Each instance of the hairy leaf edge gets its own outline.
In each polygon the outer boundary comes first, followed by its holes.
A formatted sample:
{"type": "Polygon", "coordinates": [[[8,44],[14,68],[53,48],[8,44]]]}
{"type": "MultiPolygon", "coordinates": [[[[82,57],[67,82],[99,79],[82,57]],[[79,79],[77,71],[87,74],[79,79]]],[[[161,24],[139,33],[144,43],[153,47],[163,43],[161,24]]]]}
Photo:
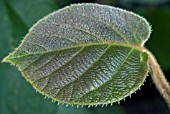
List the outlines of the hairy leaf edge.
{"type": "MultiPolygon", "coordinates": [[[[78,4],[72,4],[69,6],[67,6],[63,8],[53,12],[53,13],[50,14],[41,19],[30,28],[29,31],[22,41],[20,45],[16,48],[15,47],[14,52],[20,47],[21,47],[23,43],[27,38],[27,37],[29,34],[29,32],[30,34],[33,28],[34,30],[34,26],[35,27],[40,23],[45,20],[50,16],[54,15],[56,12],[60,12],[64,10],[69,8],[70,6],[74,6],[89,5],[98,5],[102,7],[106,7],[105,6],[113,9],[117,9],[121,11],[123,11],[127,13],[131,14],[139,18],[145,22],[148,26],[148,31],[149,29],[147,37],[142,43],[140,46],[144,46],[145,42],[150,38],[150,35],[152,31],[152,27],[151,26],[147,20],[141,16],[132,12],[133,11],[127,11],[127,10],[116,7],[109,6],[107,5],[103,5],[95,3],[80,3],[78,4]]],[[[2,62],[3,60],[3,62],[7,60],[3,59],[2,62]]],[[[120,42],[115,42],[117,43],[122,43],[120,42]]],[[[130,45],[134,45],[136,44],[132,44],[130,45]]],[[[136,45],[136,46],[140,47],[137,45],[136,45]]],[[[11,55],[10,53],[9,57],[11,55]]],[[[113,43],[114,43],[114,42],[110,42],[113,43]]]]}
{"type": "MultiPolygon", "coordinates": [[[[53,52],[65,50],[70,49],[77,48],[82,46],[86,46],[89,47],[87,46],[98,45],[111,45],[120,46],[129,47],[133,47],[138,50],[141,51],[146,52],[146,49],[144,47],[137,45],[133,44],[129,44],[118,42],[103,42],[99,43],[89,43],[79,44],[77,45],[64,48],[57,49],[53,50],[43,51],[45,52],[40,52],[25,54],[18,56],[14,56],[16,51],[19,49],[17,47],[15,50],[2,60],[2,62],[9,62],[13,64],[11,65],[14,65],[12,61],[10,60],[15,59],[28,56],[35,55],[39,55],[48,53],[53,52]]],[[[22,43],[19,47],[23,45],[22,43]]]]}
{"type": "MultiPolygon", "coordinates": [[[[147,52],[149,51],[147,50],[143,47],[136,45],[131,44],[115,43],[110,43],[106,42],[108,43],[99,43],[89,44],[91,45],[84,44],[80,45],[80,46],[84,45],[88,46],[95,45],[99,45],[106,44],[110,45],[121,46],[135,49],[139,51],[144,54],[148,55],[147,64],[147,71],[145,75],[144,76],[143,81],[142,79],[141,83],[137,84],[139,85],[134,88],[133,89],[131,93],[129,93],[123,97],[118,99],[119,100],[112,102],[114,101],[106,102],[90,103],[82,103],[70,102],[70,103],[58,100],[57,98],[52,97],[48,95],[44,92],[42,91],[34,85],[32,81],[27,78],[24,73],[24,72],[21,71],[23,70],[16,65],[11,62],[10,59],[6,58],[4,58],[2,62],[9,62],[13,65],[17,66],[18,70],[20,71],[22,75],[26,80],[28,82],[32,85],[33,88],[41,94],[45,96],[45,98],[51,98],[53,102],[57,102],[56,101],[61,104],[72,105],[70,106],[75,105],[77,105],[77,107],[80,106],[86,106],[91,107],[100,105],[105,106],[103,105],[108,106],[106,105],[111,104],[112,106],[112,104],[117,102],[118,104],[121,100],[125,100],[125,97],[126,99],[129,95],[131,98],[131,94],[136,93],[137,89],[138,91],[143,84],[144,86],[144,83],[146,79],[147,75],[148,76],[149,71],[148,67],[149,69],[149,56],[147,52]]],[[[72,48],[79,47],[79,46],[72,46],[74,47],[70,47],[72,48]]],[[[58,51],[60,50],[56,50],[54,51],[58,51]]],[[[65,49],[66,48],[62,49],[65,50],[65,49]]],[[[69,48],[68,48],[66,49],[71,49],[69,48]]],[[[47,53],[49,53],[48,51],[47,53]]]]}
{"type": "MultiPolygon", "coordinates": [[[[94,43],[82,44],[74,46],[72,46],[72,48],[81,46],[86,45],[86,46],[89,45],[106,44],[115,45],[119,45],[120,47],[120,45],[129,47],[133,47],[140,51],[144,52],[148,52],[149,51],[142,46],[145,44],[145,43],[149,38],[152,31],[151,27],[147,20],[141,16],[130,11],[127,11],[127,10],[116,7],[114,7],[106,5],[100,5],[100,6],[104,7],[105,6],[112,8],[118,9],[118,10],[126,12],[136,16],[142,20],[148,25],[149,29],[148,34],[146,40],[143,41],[140,47],[140,45],[131,44],[127,43],[129,44],[118,42],[110,42],[94,43]]],[[[30,83],[36,91],[37,91],[43,95],[45,95],[47,97],[52,98],[52,100],[60,102],[60,103],[72,105],[78,105],[76,106],[80,105],[84,106],[85,105],[92,106],[103,105],[112,104],[113,102],[103,103],[87,104],[82,104],[70,103],[66,103],[61,101],[61,102],[58,99],[54,98],[50,97],[52,96],[48,96],[43,92],[42,92],[34,86],[30,80],[26,78],[24,73],[22,72],[20,68],[17,67],[20,72],[21,72],[22,76],[24,76],[26,80],[26,81],[30,82],[30,83]]],[[[54,11],[54,12],[48,15],[41,19],[29,29],[29,32],[25,37],[21,43],[15,50],[2,60],[2,62],[9,62],[13,65],[16,65],[14,64],[10,61],[10,56],[12,56],[18,48],[22,46],[23,43],[26,39],[29,34],[35,26],[36,26],[42,21],[47,20],[45,19],[49,17],[47,16],[53,15],[56,11],[54,11]]],[[[134,93],[139,89],[141,85],[145,82],[146,76],[148,76],[148,70],[147,73],[146,72],[144,80],[142,80],[142,84],[141,82],[137,88],[134,88],[134,92],[132,92],[134,93]]],[[[72,4],[71,6],[85,5],[95,5],[95,4],[89,3],[84,3],[82,4],[72,4]]],[[[66,9],[67,8],[71,7],[69,6],[66,7],[59,10],[57,10],[57,12],[58,12],[59,12],[66,9]]],[[[129,96],[132,94],[131,92],[130,94],[125,96],[125,98],[129,96]]],[[[119,102],[121,100],[125,99],[123,98],[122,98],[118,101],[115,101],[115,102],[119,102]]],[[[31,53],[34,54],[42,54],[40,53],[31,53]]],[[[58,50],[50,50],[53,51],[60,51],[58,50]]],[[[50,52],[49,50],[47,53],[50,52]]],[[[97,5],[98,5],[100,4],[96,4],[97,5]]],[[[65,49],[67,48],[62,48],[65,49]]],[[[26,56],[28,55],[23,55],[26,56]]],[[[70,49],[69,47],[68,49],[70,49]]],[[[148,64],[148,61],[147,62],[148,64]]],[[[149,64],[148,65],[149,67],[149,64]]]]}
{"type": "Polygon", "coordinates": [[[76,6],[87,5],[97,5],[101,7],[107,7],[113,9],[114,9],[127,13],[135,16],[144,21],[148,27],[148,32],[147,37],[141,44],[141,46],[144,46],[145,42],[150,38],[150,34],[152,33],[152,27],[148,21],[142,16],[138,14],[131,12],[133,11],[128,11],[128,10],[113,6],[115,7],[112,6],[106,5],[105,5],[94,3],[80,3],[76,4],[72,4],[69,6],[67,6],[58,10],[53,12],[41,19],[30,28],[29,31],[29,32],[33,31],[31,30],[35,28],[33,27],[35,27],[40,23],[48,18],[48,17],[53,15],[57,12],[62,12],[64,10],[68,9],[72,6],[76,6]]]}

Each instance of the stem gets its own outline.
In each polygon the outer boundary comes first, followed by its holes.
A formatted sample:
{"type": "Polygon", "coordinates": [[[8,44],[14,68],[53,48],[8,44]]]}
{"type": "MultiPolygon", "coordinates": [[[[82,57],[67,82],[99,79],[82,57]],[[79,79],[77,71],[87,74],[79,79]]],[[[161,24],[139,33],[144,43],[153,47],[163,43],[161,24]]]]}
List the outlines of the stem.
{"type": "Polygon", "coordinates": [[[152,79],[157,89],[163,97],[167,104],[168,104],[169,110],[170,108],[170,86],[163,73],[157,61],[153,55],[148,51],[146,52],[148,53],[150,58],[149,57],[149,62],[150,72],[152,79]]]}

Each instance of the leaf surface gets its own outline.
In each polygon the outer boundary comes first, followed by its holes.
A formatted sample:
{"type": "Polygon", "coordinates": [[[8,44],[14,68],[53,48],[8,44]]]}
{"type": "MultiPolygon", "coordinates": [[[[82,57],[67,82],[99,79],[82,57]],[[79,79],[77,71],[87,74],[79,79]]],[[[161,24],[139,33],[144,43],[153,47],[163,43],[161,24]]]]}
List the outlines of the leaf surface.
{"type": "Polygon", "coordinates": [[[24,76],[33,86],[39,92],[53,99],[63,103],[72,104],[92,105],[101,104],[106,104],[115,102],[125,98],[137,90],[141,86],[145,79],[148,72],[148,56],[144,51],[143,45],[150,35],[150,29],[149,25],[145,19],[137,15],[127,11],[117,8],[102,5],[92,4],[79,4],[67,7],[51,14],[41,20],[32,27],[19,47],[7,57],[4,60],[17,66],[24,76]]]}

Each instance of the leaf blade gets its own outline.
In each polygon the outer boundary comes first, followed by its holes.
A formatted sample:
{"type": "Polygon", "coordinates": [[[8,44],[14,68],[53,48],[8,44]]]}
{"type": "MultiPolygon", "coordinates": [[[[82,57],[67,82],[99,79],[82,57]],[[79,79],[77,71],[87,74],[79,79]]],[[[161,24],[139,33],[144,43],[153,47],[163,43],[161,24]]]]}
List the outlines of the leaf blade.
{"type": "MultiPolygon", "coordinates": [[[[148,38],[150,34],[151,30],[149,25],[147,21],[143,18],[140,17],[135,14],[116,8],[108,7],[101,5],[84,4],[82,5],[73,5],[67,8],[67,7],[62,10],[59,10],[56,14],[55,12],[46,17],[33,26],[24,40],[24,42],[29,42],[37,44],[44,47],[44,48],[48,50],[52,50],[62,48],[64,48],[68,46],[74,46],[80,43],[82,44],[86,43],[103,42],[109,41],[107,42],[122,42],[132,44],[143,45],[148,38]],[[129,30],[126,20],[128,20],[136,31],[135,30],[136,35],[134,37],[134,33],[129,30]],[[84,17],[80,17],[72,14],[72,13],[79,12],[83,12],[80,14],[84,16],[84,17]],[[94,9],[94,8],[98,11],[95,15],[90,13],[93,13],[94,9]],[[45,42],[48,42],[52,45],[49,45],[45,42]],[[106,13],[106,15],[103,14],[104,10],[106,13]],[[99,15],[98,17],[94,17],[94,16],[99,15]],[[91,17],[86,16],[89,14],[90,16],[91,17]],[[92,20],[88,20],[89,17],[92,20]],[[139,39],[136,42],[135,39],[139,39]],[[113,26],[118,26],[116,27],[111,27],[113,26]],[[58,37],[57,41],[56,37],[58,37]],[[96,20],[101,19],[98,21],[96,20]],[[91,10],[93,11],[88,11],[91,10]],[[101,18],[103,17],[104,19],[101,18]],[[106,21],[103,20],[105,19],[106,21]],[[111,20],[110,22],[108,21],[111,20]],[[138,28],[140,29],[135,29],[138,28]]],[[[36,48],[35,46],[30,44],[30,47],[27,47],[23,49],[21,50],[25,50],[29,53],[37,50],[32,50],[31,51],[32,47],[36,48]]],[[[44,51],[44,49],[39,49],[39,51],[44,51]]],[[[23,43],[23,45],[29,45],[24,43],[23,43]]],[[[21,47],[23,48],[23,46],[19,46],[21,47]]],[[[25,52],[20,52],[23,53],[25,52]]]]}
{"type": "MultiPolygon", "coordinates": [[[[48,74],[49,75],[45,76],[41,73],[47,72],[53,63],[59,64],[60,62],[58,62],[62,57],[57,61],[55,61],[56,58],[49,64],[41,69],[36,70],[36,72],[33,71],[33,68],[38,66],[33,66],[28,69],[23,71],[25,76],[29,82],[31,82],[34,87],[34,88],[47,96],[51,97],[56,100],[62,102],[66,102],[68,103],[72,101],[68,98],[61,98],[64,96],[62,92],[67,92],[67,97],[71,97],[71,94],[69,90],[70,85],[74,84],[78,86],[74,87],[74,89],[78,91],[72,92],[75,93],[74,97],[81,96],[77,94],[80,92],[85,91],[77,88],[75,87],[79,87],[79,82],[77,82],[77,78],[81,82],[88,82],[91,80],[87,80],[85,81],[81,80],[82,76],[84,77],[83,80],[86,76],[87,77],[92,80],[95,74],[91,73],[94,72],[97,74],[98,71],[111,73],[110,74],[110,79],[112,74],[119,71],[106,71],[98,66],[102,66],[105,68],[107,67],[103,65],[110,63],[114,61],[113,57],[114,58],[120,58],[120,56],[116,57],[115,57],[119,52],[119,55],[121,55],[119,51],[121,51],[121,49],[115,50],[117,49],[109,49],[109,47],[115,48],[118,47],[130,48],[131,50],[134,49],[141,53],[143,53],[141,50],[128,46],[112,45],[107,45],[103,50],[91,64],[80,74],[80,73],[74,78],[69,79],[69,83],[67,77],[74,77],[74,74],[77,74],[76,69],[77,71],[81,65],[82,68],[84,64],[87,63],[88,59],[91,60],[88,58],[83,58],[87,53],[89,58],[91,54],[95,53],[95,45],[86,46],[86,50],[82,50],[85,52],[84,53],[83,55],[80,47],[78,51],[82,53],[77,53],[77,54],[73,56],[69,55],[70,59],[66,62],[62,62],[62,63],[66,63],[64,64],[57,69],[57,73],[55,69],[54,70],[50,69],[52,73],[48,73],[48,74]],[[102,62],[99,63],[102,65],[95,65],[95,63],[101,59],[101,56],[104,60],[112,57],[113,61],[108,61],[104,64],[102,64],[102,62]],[[117,51],[116,53],[114,52],[110,53],[115,53],[115,56],[111,55],[111,56],[108,57],[103,55],[105,53],[107,54],[108,49],[111,50],[117,51]],[[78,59],[79,59],[85,62],[83,63],[74,65],[76,64],[73,63],[77,63],[78,59]],[[50,78],[53,80],[59,79],[58,81],[52,82],[54,81],[48,82],[50,78]],[[53,85],[60,87],[61,88],[55,89],[57,88],[53,88],[53,85]],[[30,72],[34,72],[34,74],[29,74],[30,72]],[[72,71],[72,74],[67,72],[72,71]],[[79,56],[75,58],[73,58],[77,55],[79,56]],[[71,67],[72,64],[75,67],[71,67]],[[66,72],[66,74],[62,74],[62,73],[66,72]],[[63,87],[64,82],[66,83],[63,87]],[[29,78],[32,76],[34,78],[29,78]],[[89,54],[86,52],[90,52],[89,54]],[[91,68],[91,72],[89,71],[91,68]],[[58,94],[58,95],[55,94],[59,93],[58,94]],[[56,97],[53,96],[56,95],[56,97]],[[87,49],[88,46],[88,51],[87,49]]],[[[144,80],[146,76],[147,72],[147,59],[145,59],[144,64],[141,64],[145,66],[142,71],[145,75],[141,76],[142,81],[139,85],[135,85],[135,89],[131,91],[135,92],[138,87],[144,80]]],[[[94,81],[90,88],[88,86],[84,88],[86,89],[88,88],[90,92],[91,88],[95,89],[97,87],[93,87],[94,85],[98,83],[99,82],[93,80],[94,81]]],[[[104,80],[103,74],[98,75],[98,81],[100,81],[101,76],[104,80]]],[[[76,102],[75,103],[79,104],[83,104],[82,100],[76,102]]],[[[117,69],[112,66],[108,67],[107,65],[108,69],[117,69]]],[[[96,46],[101,46],[107,44],[96,44],[96,46]]],[[[123,65],[126,60],[127,63],[126,59],[125,60],[124,59],[122,63],[123,65]]],[[[22,62],[19,66],[23,66],[21,64],[26,64],[22,62]]],[[[63,52],[56,53],[55,51],[55,55],[63,52]]],[[[122,67],[122,65],[120,65],[118,69],[122,67]]],[[[121,100],[119,99],[112,102],[118,101],[121,100]]],[[[102,84],[97,84],[100,85],[105,85],[104,84],[100,83],[102,84]]],[[[141,58],[138,58],[139,62],[141,58]]],[[[73,99],[71,100],[75,100],[75,98],[71,98],[73,99]]],[[[23,57],[27,60],[28,58],[23,57]]],[[[92,103],[86,103],[89,104],[94,104],[92,103]]],[[[116,84],[114,85],[120,85],[118,84],[114,83],[116,84]]],[[[67,49],[69,50],[67,53],[71,50],[67,49]]],[[[18,64],[20,63],[16,63],[14,64],[18,64]]],[[[105,74],[106,76],[109,74],[105,74]]],[[[93,58],[95,57],[90,57],[93,58]]],[[[118,60],[121,61],[123,60],[118,60]]],[[[105,98],[107,97],[102,97],[105,98]]],[[[123,96],[122,99],[124,98],[123,96]]],[[[81,98],[84,99],[86,98],[81,98]]]]}
{"type": "Polygon", "coordinates": [[[33,86],[39,92],[53,99],[63,103],[88,105],[105,104],[116,102],[121,100],[133,93],[141,86],[145,79],[148,72],[148,68],[147,64],[148,60],[148,55],[143,51],[145,50],[142,46],[147,39],[150,33],[150,28],[148,23],[142,18],[132,13],[116,8],[112,8],[107,6],[88,4],[81,5],[75,5],[65,8],[46,17],[33,26],[28,33],[19,47],[11,54],[3,60],[16,65],[24,76],[33,86]],[[116,16],[114,17],[108,17],[108,20],[103,20],[107,18],[102,14],[103,10],[100,8],[105,8],[107,14],[111,10],[115,11],[116,16]],[[98,13],[100,20],[97,21],[95,15],[91,14],[91,18],[84,16],[86,13],[94,11],[95,8],[98,13]],[[139,21],[137,25],[128,23],[135,17],[137,21],[139,21]],[[117,20],[111,25],[109,24],[109,20],[116,17],[118,16],[117,20]],[[138,26],[138,29],[134,32],[133,28],[130,27],[130,31],[127,31],[129,26],[138,26]],[[119,18],[122,22],[122,18],[130,21],[127,23],[119,23],[119,18]],[[84,15],[73,15],[73,13],[77,12],[80,10],[84,15]],[[120,24],[120,29],[119,27],[115,24],[120,24]],[[70,11],[74,12],[69,15],[70,11]],[[125,30],[125,34],[121,32],[125,30]],[[111,27],[113,25],[118,27],[111,27]],[[99,13],[99,9],[102,11],[99,13]]]}

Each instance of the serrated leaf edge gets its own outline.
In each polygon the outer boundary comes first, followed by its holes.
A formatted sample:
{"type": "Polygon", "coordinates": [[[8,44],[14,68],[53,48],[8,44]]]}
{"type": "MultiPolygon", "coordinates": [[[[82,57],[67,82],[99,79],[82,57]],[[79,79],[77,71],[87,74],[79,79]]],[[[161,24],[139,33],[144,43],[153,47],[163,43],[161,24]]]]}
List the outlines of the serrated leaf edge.
{"type": "MultiPolygon", "coordinates": [[[[148,72],[150,71],[147,71],[142,81],[141,80],[141,84],[140,82],[137,87],[132,90],[132,92],[128,94],[121,98],[120,98],[113,102],[114,101],[110,101],[105,103],[104,102],[92,103],[80,104],[82,103],[69,102],[71,103],[61,101],[55,98],[48,95],[46,95],[46,93],[37,88],[33,83],[34,83],[34,82],[30,80],[25,76],[24,72],[22,72],[22,68],[21,70],[17,65],[18,70],[20,71],[22,75],[26,80],[28,82],[33,86],[33,88],[41,94],[45,96],[45,98],[51,98],[52,100],[52,102],[56,102],[56,101],[60,104],[65,105],[69,105],[71,106],[76,105],[77,107],[82,106],[80,107],[87,106],[88,106],[88,108],[92,107],[96,107],[100,105],[101,107],[106,106],[110,104],[111,106],[114,103],[118,103],[118,104],[127,97],[129,96],[130,97],[132,93],[134,93],[138,90],[140,90],[141,85],[143,85],[147,76],[148,76],[148,72]]],[[[132,48],[133,46],[133,49],[136,49],[143,52],[148,52],[144,47],[132,44],[116,43],[107,42],[103,43],[97,43],[87,44],[89,45],[85,44],[82,44],[78,46],[72,46],[71,48],[79,47],[80,46],[84,46],[99,45],[103,44],[114,45],[121,46],[130,47],[132,48]]],[[[16,65],[13,63],[11,63],[10,59],[7,58],[11,55],[7,56],[8,57],[4,58],[2,62],[9,62],[13,65],[16,65]]],[[[148,67],[149,69],[149,65],[148,63],[148,67]]],[[[62,49],[64,50],[67,48],[62,49]]],[[[58,51],[60,50],[55,50],[58,51]]],[[[70,49],[69,47],[68,49],[70,49]]],[[[48,51],[47,53],[49,53],[48,51]]]]}

